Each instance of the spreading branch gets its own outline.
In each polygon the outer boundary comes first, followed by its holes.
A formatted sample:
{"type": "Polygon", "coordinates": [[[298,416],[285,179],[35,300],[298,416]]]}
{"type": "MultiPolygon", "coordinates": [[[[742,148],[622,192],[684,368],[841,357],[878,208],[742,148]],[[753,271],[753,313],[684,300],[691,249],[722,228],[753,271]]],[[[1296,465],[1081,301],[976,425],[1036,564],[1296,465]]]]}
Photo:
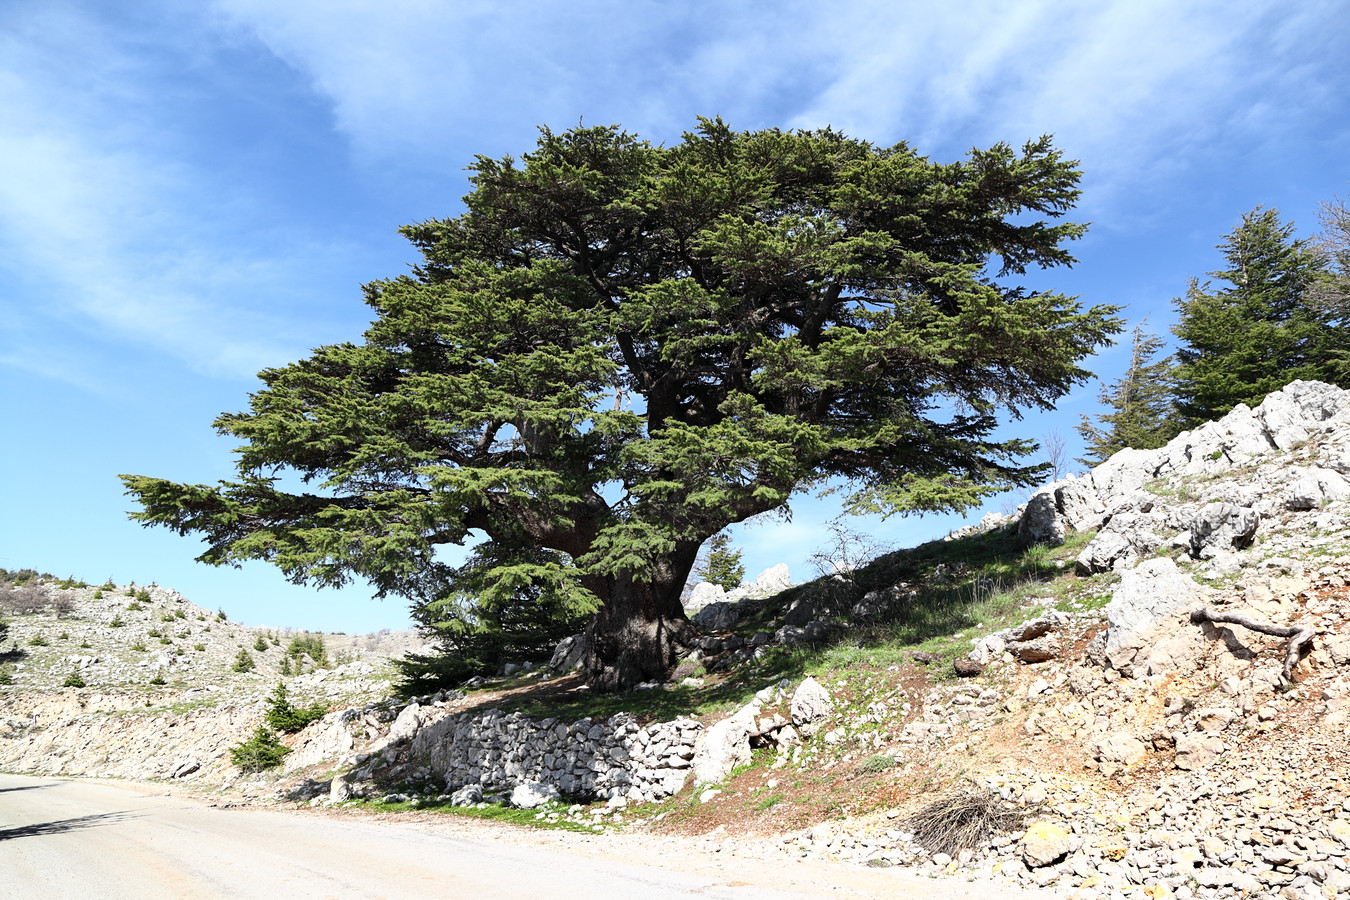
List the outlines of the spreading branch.
{"type": "Polygon", "coordinates": [[[1315,633],[1312,627],[1307,625],[1279,626],[1255,620],[1248,616],[1235,613],[1220,613],[1206,607],[1192,612],[1190,618],[1193,624],[1211,623],[1239,625],[1253,631],[1276,637],[1289,638],[1282,674],[1286,682],[1293,682],[1293,672],[1302,657],[1304,648],[1313,638],[1315,633]]]}

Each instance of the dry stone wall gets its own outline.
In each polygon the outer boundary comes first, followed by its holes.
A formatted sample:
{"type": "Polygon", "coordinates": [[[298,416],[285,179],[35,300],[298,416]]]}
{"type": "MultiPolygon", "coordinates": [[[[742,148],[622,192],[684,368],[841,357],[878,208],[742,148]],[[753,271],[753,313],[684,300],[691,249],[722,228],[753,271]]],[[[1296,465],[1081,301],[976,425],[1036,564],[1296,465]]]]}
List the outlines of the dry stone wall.
{"type": "Polygon", "coordinates": [[[537,720],[523,714],[494,710],[446,716],[422,725],[410,739],[409,756],[426,759],[434,772],[444,778],[449,791],[476,784],[486,788],[505,787],[533,782],[554,785],[563,793],[579,797],[625,798],[634,802],[647,802],[674,794],[684,786],[691,770],[695,744],[703,725],[685,718],[640,727],[631,714],[619,713],[604,721],[585,718],[569,723],[551,718],[537,720]]]}

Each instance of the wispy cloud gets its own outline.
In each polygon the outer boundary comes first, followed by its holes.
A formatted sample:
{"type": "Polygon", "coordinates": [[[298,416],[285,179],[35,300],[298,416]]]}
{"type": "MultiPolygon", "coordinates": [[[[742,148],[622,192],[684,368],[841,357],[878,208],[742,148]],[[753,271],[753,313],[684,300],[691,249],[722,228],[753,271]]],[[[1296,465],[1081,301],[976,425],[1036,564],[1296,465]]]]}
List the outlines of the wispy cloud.
{"type": "Polygon", "coordinates": [[[0,106],[6,123],[0,137],[0,304],[11,330],[32,333],[38,342],[5,352],[0,362],[87,386],[95,376],[81,370],[80,343],[96,342],[133,351],[153,348],[207,374],[242,376],[289,358],[311,338],[272,303],[277,292],[305,296],[303,269],[319,253],[300,239],[281,245],[265,205],[228,190],[172,149],[173,133],[145,114],[155,85],[136,82],[141,61],[88,18],[58,7],[27,19],[0,41],[0,106]]]}
{"type": "Polygon", "coordinates": [[[738,128],[780,123],[813,128],[828,124],[883,142],[909,138],[924,151],[951,157],[975,144],[1055,132],[1071,153],[1091,157],[1097,184],[1118,187],[1135,182],[1142,168],[1165,174],[1214,141],[1263,140],[1300,111],[1273,98],[1326,91],[1327,73],[1308,63],[1310,45],[1325,45],[1350,16],[1334,1],[1290,7],[1270,0],[1243,4],[1144,2],[975,2],[958,7],[860,0],[835,4],[659,3],[346,5],[219,0],[224,18],[309,75],[316,89],[331,98],[340,128],[373,160],[443,152],[449,147],[520,149],[538,122],[565,126],[581,114],[672,138],[698,114],[724,113],[738,128]]]}

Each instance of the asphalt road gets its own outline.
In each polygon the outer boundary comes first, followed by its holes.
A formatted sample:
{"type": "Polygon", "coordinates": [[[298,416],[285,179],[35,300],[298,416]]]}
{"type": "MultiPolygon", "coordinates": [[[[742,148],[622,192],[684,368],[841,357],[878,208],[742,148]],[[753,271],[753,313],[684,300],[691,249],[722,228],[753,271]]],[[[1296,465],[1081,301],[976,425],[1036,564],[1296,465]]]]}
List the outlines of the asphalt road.
{"type": "Polygon", "coordinates": [[[556,847],[544,846],[550,836],[506,831],[456,820],[445,827],[253,808],[216,808],[195,798],[169,795],[164,786],[0,775],[0,898],[19,900],[204,900],[330,898],[335,900],[517,897],[662,900],[666,898],[965,897],[1004,900],[1032,895],[1002,886],[926,879],[900,870],[872,870],[840,865],[764,861],[665,849],[657,842],[596,841],[586,847],[555,835],[556,847]]]}

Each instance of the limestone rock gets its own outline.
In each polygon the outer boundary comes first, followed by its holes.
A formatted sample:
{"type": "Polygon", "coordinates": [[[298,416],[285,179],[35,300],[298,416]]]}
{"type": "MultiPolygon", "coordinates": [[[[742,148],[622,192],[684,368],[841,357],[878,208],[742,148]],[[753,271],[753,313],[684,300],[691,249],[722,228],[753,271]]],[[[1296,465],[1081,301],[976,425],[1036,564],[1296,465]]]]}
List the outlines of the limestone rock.
{"type": "Polygon", "coordinates": [[[1198,770],[1209,766],[1225,748],[1224,742],[1219,738],[1204,733],[1178,734],[1176,740],[1176,754],[1174,762],[1178,769],[1187,770],[1198,770]]]}
{"type": "Polygon", "coordinates": [[[582,663],[588,648],[585,632],[563,638],[556,647],[549,664],[550,668],[558,672],[569,672],[576,668],[582,663]]]}
{"type": "Polygon", "coordinates": [[[1066,526],[1056,505],[1053,492],[1043,489],[1032,496],[1027,503],[1018,526],[1018,538],[1023,545],[1045,544],[1051,546],[1061,546],[1066,540],[1066,526]]]}
{"type": "Polygon", "coordinates": [[[694,751],[693,770],[695,782],[699,784],[716,783],[722,781],[734,769],[751,761],[750,735],[760,708],[752,703],[730,717],[721,721],[706,729],[699,737],[694,751]]]}
{"type": "Polygon", "coordinates": [[[1226,502],[1207,503],[1190,523],[1190,554],[1196,558],[1203,558],[1217,551],[1239,549],[1249,545],[1259,525],[1260,517],[1255,510],[1226,502]]]}
{"type": "Polygon", "coordinates": [[[532,809],[549,802],[559,800],[560,794],[557,785],[540,782],[528,782],[518,785],[513,789],[510,798],[510,802],[512,806],[523,809],[532,809]]]}
{"type": "Polygon", "coordinates": [[[726,592],[722,586],[708,582],[702,582],[694,586],[685,605],[686,610],[691,613],[699,611],[712,603],[726,602],[726,592]]]}
{"type": "Polygon", "coordinates": [[[1068,855],[1072,845],[1072,838],[1068,830],[1061,826],[1050,822],[1039,822],[1027,830],[1024,840],[1023,857],[1029,867],[1038,868],[1051,865],[1068,855]]]}
{"type": "Polygon", "coordinates": [[[807,676],[797,688],[791,702],[790,711],[793,724],[797,726],[814,723],[830,714],[834,708],[833,701],[828,691],[813,677],[807,676]]]}
{"type": "Polygon", "coordinates": [[[410,704],[401,711],[391,727],[388,737],[389,745],[399,745],[407,742],[413,738],[421,724],[419,714],[421,707],[415,702],[410,704]]]}
{"type": "Polygon", "coordinates": [[[739,614],[735,604],[727,602],[713,602],[704,607],[690,619],[700,629],[706,631],[720,631],[730,628],[737,621],[739,614]]]}
{"type": "Polygon", "coordinates": [[[1163,557],[1145,561],[1134,568],[1125,571],[1107,607],[1108,626],[1106,648],[1107,659],[1113,667],[1124,670],[1132,662],[1139,649],[1139,637],[1164,617],[1193,603],[1198,597],[1199,587],[1190,577],[1179,570],[1171,559],[1163,557]]]}
{"type": "Polygon", "coordinates": [[[1097,742],[1096,749],[1098,757],[1104,761],[1126,765],[1131,765],[1142,759],[1146,753],[1146,746],[1129,732],[1121,731],[1107,735],[1097,742]]]}

